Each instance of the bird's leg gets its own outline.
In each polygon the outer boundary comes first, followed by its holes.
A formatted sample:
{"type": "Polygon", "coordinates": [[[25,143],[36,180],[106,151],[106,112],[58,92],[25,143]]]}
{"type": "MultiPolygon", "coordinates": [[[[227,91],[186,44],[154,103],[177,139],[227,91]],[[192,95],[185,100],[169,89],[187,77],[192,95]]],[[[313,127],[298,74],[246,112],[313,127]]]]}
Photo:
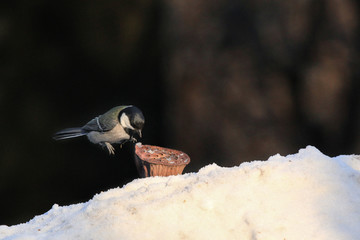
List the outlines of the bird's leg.
{"type": "Polygon", "coordinates": [[[118,145],[119,143],[121,150],[123,146],[123,145],[131,139],[127,140],[125,139],[124,141],[124,139],[118,142],[118,145]]]}

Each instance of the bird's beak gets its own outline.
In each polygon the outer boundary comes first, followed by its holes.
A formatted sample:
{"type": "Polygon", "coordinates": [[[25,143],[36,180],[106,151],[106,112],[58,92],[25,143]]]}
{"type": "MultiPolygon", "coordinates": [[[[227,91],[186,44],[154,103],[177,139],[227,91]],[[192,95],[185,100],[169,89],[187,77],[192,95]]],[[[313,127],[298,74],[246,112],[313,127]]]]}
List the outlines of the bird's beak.
{"type": "Polygon", "coordinates": [[[141,130],[138,130],[137,132],[140,138],[142,138],[142,134],[141,130]]]}

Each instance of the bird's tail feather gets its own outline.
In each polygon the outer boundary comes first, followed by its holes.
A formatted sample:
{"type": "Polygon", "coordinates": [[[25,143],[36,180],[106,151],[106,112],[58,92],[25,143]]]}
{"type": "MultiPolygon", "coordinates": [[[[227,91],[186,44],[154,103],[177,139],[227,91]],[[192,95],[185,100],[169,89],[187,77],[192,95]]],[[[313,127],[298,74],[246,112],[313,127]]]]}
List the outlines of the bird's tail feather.
{"type": "Polygon", "coordinates": [[[64,129],[54,134],[53,139],[57,140],[61,140],[71,138],[79,137],[87,134],[81,130],[83,129],[79,128],[66,128],[68,129],[64,129]]]}

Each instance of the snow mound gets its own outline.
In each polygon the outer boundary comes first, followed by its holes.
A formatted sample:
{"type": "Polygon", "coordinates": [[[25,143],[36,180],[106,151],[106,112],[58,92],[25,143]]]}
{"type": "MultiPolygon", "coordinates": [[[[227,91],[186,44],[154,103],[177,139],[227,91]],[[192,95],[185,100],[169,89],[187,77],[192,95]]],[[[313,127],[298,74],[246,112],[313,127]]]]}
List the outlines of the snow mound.
{"type": "Polygon", "coordinates": [[[135,180],[121,188],[114,189],[95,195],[93,199],[85,203],[61,207],[55,204],[47,213],[35,217],[27,223],[13,226],[0,226],[0,239],[12,240],[71,239],[135,239],[262,239],[311,239],[324,240],[335,239],[339,240],[360,239],[360,156],[350,155],[331,158],[323,154],[314,147],[309,146],[298,153],[284,157],[279,155],[272,156],[266,161],[256,161],[242,164],[238,167],[223,168],[213,164],[202,168],[199,172],[177,176],[148,178],[135,180]]]}

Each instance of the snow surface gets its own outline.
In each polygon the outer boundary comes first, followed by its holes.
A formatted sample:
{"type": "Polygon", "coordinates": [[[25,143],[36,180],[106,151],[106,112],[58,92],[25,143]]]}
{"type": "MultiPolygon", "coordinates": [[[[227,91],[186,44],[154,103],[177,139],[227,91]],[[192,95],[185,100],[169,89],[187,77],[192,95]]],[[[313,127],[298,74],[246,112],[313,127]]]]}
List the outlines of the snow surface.
{"type": "Polygon", "coordinates": [[[89,202],[60,207],[56,204],[47,213],[35,217],[27,223],[11,226],[0,226],[0,239],[12,240],[53,239],[123,239],[246,239],[253,240],[257,239],[292,240],[300,239],[339,240],[360,239],[360,156],[348,155],[331,158],[310,146],[296,154],[284,157],[279,155],[272,156],[266,161],[255,161],[231,168],[223,168],[213,164],[202,168],[199,172],[177,176],[148,178],[135,180],[121,188],[112,189],[96,195],[89,202]]]}

